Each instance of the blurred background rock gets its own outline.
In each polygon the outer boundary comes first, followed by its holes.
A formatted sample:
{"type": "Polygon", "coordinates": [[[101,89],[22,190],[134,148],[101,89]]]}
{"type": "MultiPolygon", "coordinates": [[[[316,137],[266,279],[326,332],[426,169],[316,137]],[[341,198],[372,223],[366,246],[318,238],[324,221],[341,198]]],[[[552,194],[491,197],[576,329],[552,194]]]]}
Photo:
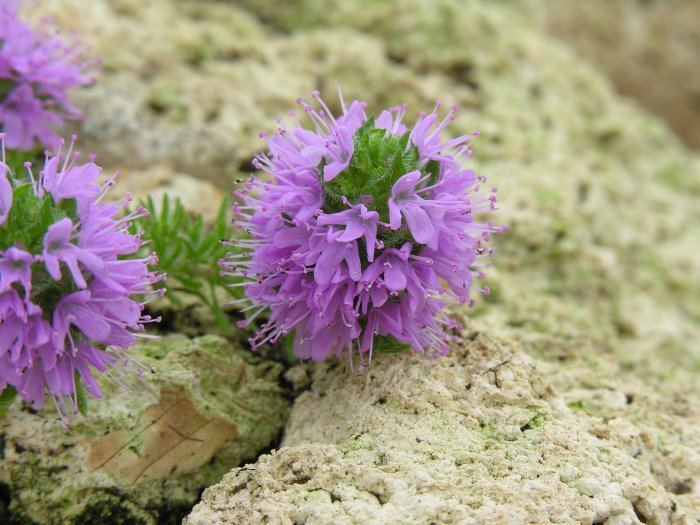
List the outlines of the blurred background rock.
{"type": "Polygon", "coordinates": [[[525,0],[520,7],[549,34],[565,42],[583,59],[595,64],[610,77],[621,94],[633,97],[652,112],[664,118],[689,146],[700,149],[700,2],[692,0],[525,0]]]}

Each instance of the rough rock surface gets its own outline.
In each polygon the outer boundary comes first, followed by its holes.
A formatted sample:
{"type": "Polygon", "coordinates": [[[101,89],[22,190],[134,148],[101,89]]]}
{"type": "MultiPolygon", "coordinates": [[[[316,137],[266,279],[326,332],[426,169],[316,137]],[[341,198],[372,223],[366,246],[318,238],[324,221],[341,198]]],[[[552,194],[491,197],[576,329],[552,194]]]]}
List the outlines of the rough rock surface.
{"type": "Polygon", "coordinates": [[[255,455],[275,439],[284,423],[289,403],[279,385],[280,365],[255,359],[246,351],[234,347],[222,339],[210,336],[192,340],[175,336],[141,345],[133,353],[148,367],[156,367],[156,374],[145,373],[143,378],[126,382],[134,388],[129,392],[103,380],[106,402],[91,401],[87,417],[78,416],[70,429],[63,429],[49,407],[40,413],[17,403],[0,422],[3,448],[0,478],[5,495],[9,494],[10,521],[14,524],[135,524],[178,523],[191,507],[203,488],[217,481],[230,468],[255,455]]]}
{"type": "Polygon", "coordinates": [[[545,30],[573,47],[578,54],[604,70],[621,93],[632,96],[653,112],[663,117],[689,146],[700,149],[700,33],[697,29],[700,19],[700,3],[694,0],[653,1],[637,0],[595,0],[584,2],[569,0],[554,2],[539,0],[530,0],[520,3],[527,15],[539,21],[545,30]]]}
{"type": "Polygon", "coordinates": [[[700,518],[700,347],[700,228],[700,161],[685,149],[663,123],[617,95],[608,80],[560,44],[547,37],[510,3],[460,0],[377,2],[373,0],[227,1],[44,0],[62,24],[82,31],[104,57],[106,71],[101,83],[75,99],[88,113],[78,133],[106,164],[138,170],[161,164],[229,189],[233,177],[250,169],[249,155],[261,147],[256,131],[274,129],[274,117],[293,107],[295,98],[318,87],[331,102],[336,79],[342,82],[346,98],[365,98],[371,111],[408,101],[412,117],[438,100],[461,105],[453,130],[483,132],[475,147],[475,166],[500,187],[501,221],[512,229],[498,240],[496,264],[488,275],[492,294],[469,313],[468,334],[483,334],[473,341],[465,340],[449,359],[434,363],[412,356],[378,356],[369,375],[353,378],[343,369],[316,374],[311,393],[298,399],[283,450],[226,476],[224,483],[209,490],[189,521],[237,515],[244,524],[246,506],[275,522],[324,523],[330,513],[339,524],[399,512],[452,510],[454,523],[488,510],[496,523],[538,522],[544,516],[592,523],[608,514],[607,523],[693,523],[700,518]],[[433,460],[429,442],[394,448],[419,432],[436,442],[433,460]],[[385,506],[364,487],[377,488],[372,479],[387,480],[385,506]],[[521,491],[529,497],[517,516],[508,501],[521,491]],[[497,386],[489,368],[505,360],[497,386]],[[537,408],[543,415],[521,431],[537,408]],[[403,475],[382,471],[382,460],[403,475]],[[518,404],[517,391],[533,406],[518,404]],[[461,466],[455,464],[461,453],[469,454],[461,466]],[[381,377],[393,387],[381,389],[381,377]],[[581,514],[565,514],[570,505],[581,514]],[[388,451],[384,460],[373,451],[388,451]],[[457,406],[467,415],[450,413],[457,406]],[[453,378],[450,367],[463,371],[453,378]]]}
{"type": "MultiPolygon", "coordinates": [[[[511,232],[497,240],[499,252],[489,278],[493,293],[470,314],[469,333],[480,332],[491,343],[467,342],[443,362],[425,362],[416,357],[377,357],[368,376],[353,379],[343,370],[316,374],[311,393],[297,399],[282,450],[234,472],[208,491],[187,522],[253,523],[267,516],[271,523],[346,523],[410,521],[409,515],[440,522],[509,523],[555,521],[574,523],[693,523],[700,518],[700,409],[698,383],[700,354],[694,342],[700,335],[700,275],[698,219],[698,158],[688,153],[662,123],[620,98],[600,74],[536,30],[506,5],[481,2],[374,4],[347,2],[288,4],[252,0],[242,4],[280,32],[271,36],[296,49],[295,64],[313,63],[323,84],[339,73],[324,67],[337,55],[375,47],[360,58],[371,79],[360,89],[350,80],[349,91],[369,100],[370,107],[407,100],[425,108],[432,97],[462,105],[455,127],[482,130],[474,162],[498,184],[503,210],[499,220],[511,225],[511,232]],[[506,360],[498,382],[488,369],[506,360]]],[[[346,56],[348,71],[360,67],[346,56]]]]}
{"type": "Polygon", "coordinates": [[[343,367],[323,366],[316,370],[312,390],[297,398],[282,449],[245,468],[235,469],[204,494],[203,501],[184,522],[188,525],[266,523],[348,524],[353,523],[638,523],[692,523],[681,497],[669,494],[651,472],[650,463],[659,455],[652,434],[622,418],[606,420],[571,410],[545,379],[520,342],[512,339],[498,339],[476,332],[465,332],[462,342],[447,359],[433,360],[414,355],[380,356],[366,375],[350,376],[343,367]]]}

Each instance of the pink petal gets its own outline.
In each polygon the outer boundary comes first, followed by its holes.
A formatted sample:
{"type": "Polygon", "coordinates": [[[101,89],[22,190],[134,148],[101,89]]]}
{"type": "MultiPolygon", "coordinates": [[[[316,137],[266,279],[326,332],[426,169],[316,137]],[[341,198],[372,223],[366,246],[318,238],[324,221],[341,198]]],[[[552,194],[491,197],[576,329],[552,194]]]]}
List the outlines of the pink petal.
{"type": "Polygon", "coordinates": [[[393,291],[400,291],[405,289],[407,282],[407,278],[403,270],[405,268],[395,258],[393,263],[384,269],[384,281],[387,288],[393,291]]]}
{"type": "Polygon", "coordinates": [[[406,220],[409,230],[416,241],[422,244],[427,244],[436,238],[436,232],[427,213],[418,205],[412,204],[403,208],[403,214],[406,220]]]}
{"type": "Polygon", "coordinates": [[[336,161],[324,166],[323,176],[326,183],[332,180],[348,167],[350,161],[343,162],[339,162],[336,161]]]}
{"type": "Polygon", "coordinates": [[[343,244],[337,243],[332,243],[323,250],[316,263],[314,271],[314,277],[316,282],[320,284],[328,284],[335,274],[341,261],[342,261],[345,255],[344,251],[345,249],[343,244]]]}

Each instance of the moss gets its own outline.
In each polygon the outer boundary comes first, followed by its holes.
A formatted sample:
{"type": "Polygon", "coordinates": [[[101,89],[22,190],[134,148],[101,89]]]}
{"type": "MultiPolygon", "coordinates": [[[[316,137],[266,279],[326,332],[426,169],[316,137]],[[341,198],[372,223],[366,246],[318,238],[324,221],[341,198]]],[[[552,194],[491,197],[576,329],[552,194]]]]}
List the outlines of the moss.
{"type": "MultiPolygon", "coordinates": [[[[254,358],[220,338],[211,336],[193,340],[177,336],[147,343],[131,352],[148,368],[155,367],[157,371],[136,381],[134,392],[124,391],[104,378],[100,379],[106,400],[93,402],[88,417],[78,417],[68,433],[59,424],[46,421],[44,413],[34,414],[11,408],[7,415],[10,426],[6,433],[7,447],[7,481],[11,495],[10,509],[13,515],[28,517],[42,523],[55,517],[58,523],[102,523],[106,524],[178,522],[206,486],[214,482],[242,460],[252,457],[276,438],[286,418],[290,404],[278,382],[282,366],[254,358]],[[171,425],[188,425],[192,417],[207,423],[219,420],[222,438],[214,427],[209,437],[214,440],[224,439],[216,450],[192,448],[191,454],[208,454],[196,468],[162,476],[134,480],[127,466],[140,468],[139,459],[144,453],[161,457],[154,436],[155,423],[177,405],[182,415],[173,415],[171,425]],[[92,453],[104,454],[104,458],[90,459],[92,453]]],[[[188,454],[174,465],[191,460],[188,454]]]]}
{"type": "Polygon", "coordinates": [[[549,412],[543,409],[536,409],[532,411],[533,416],[525,425],[521,427],[521,431],[533,429],[537,429],[545,424],[549,418],[549,412]]]}
{"type": "Polygon", "coordinates": [[[145,513],[123,498],[117,496],[105,494],[88,502],[81,511],[71,520],[73,524],[78,525],[155,525],[155,521],[152,517],[145,513]]]}
{"type": "Polygon", "coordinates": [[[175,122],[185,122],[188,110],[184,98],[184,94],[181,87],[169,81],[163,81],[151,87],[147,97],[146,103],[151,110],[158,114],[164,114],[171,120],[175,122]]]}
{"type": "Polygon", "coordinates": [[[344,454],[349,454],[353,452],[360,451],[372,450],[374,447],[374,441],[373,437],[369,434],[365,433],[357,436],[343,443],[340,449],[344,454]]]}
{"type": "Polygon", "coordinates": [[[8,518],[8,525],[42,525],[28,516],[22,509],[13,510],[12,509],[8,518]]]}
{"type": "Polygon", "coordinates": [[[575,401],[568,402],[567,405],[573,412],[589,412],[589,410],[583,401],[579,400],[575,400],[575,401]]]}

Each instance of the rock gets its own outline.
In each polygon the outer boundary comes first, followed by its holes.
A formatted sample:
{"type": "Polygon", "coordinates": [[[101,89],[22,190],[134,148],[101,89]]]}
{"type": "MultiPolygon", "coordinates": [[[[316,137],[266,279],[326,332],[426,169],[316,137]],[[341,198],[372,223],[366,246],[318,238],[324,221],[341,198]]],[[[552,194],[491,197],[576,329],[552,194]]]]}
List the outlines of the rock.
{"type": "Polygon", "coordinates": [[[546,380],[534,359],[525,354],[520,341],[469,331],[448,358],[432,360],[416,355],[379,355],[365,375],[351,375],[335,362],[316,368],[312,390],[301,395],[295,403],[281,449],[259,459],[257,463],[233,470],[218,484],[206,490],[201,501],[185,521],[185,525],[269,523],[346,524],[355,523],[639,523],[692,523],[695,517],[675,494],[667,492],[653,474],[654,444],[637,439],[638,449],[620,445],[631,439],[628,426],[572,411],[546,380]]]}
{"type": "Polygon", "coordinates": [[[230,468],[255,455],[274,440],[285,421],[289,404],[278,382],[282,366],[252,357],[250,352],[238,349],[220,338],[209,336],[191,340],[177,335],[139,345],[134,352],[146,368],[155,367],[157,373],[126,383],[134,387],[132,391],[122,389],[107,380],[103,382],[106,401],[98,402],[91,400],[87,417],[78,416],[67,431],[61,427],[50,407],[38,413],[28,407],[14,406],[2,420],[3,458],[0,480],[9,496],[9,507],[12,523],[73,524],[136,524],[177,523],[191,507],[204,487],[217,481],[230,468]]]}
{"type": "Polygon", "coordinates": [[[75,95],[74,102],[82,108],[87,118],[77,129],[83,149],[97,152],[105,164],[122,168],[143,168],[168,162],[174,169],[217,180],[236,171],[238,164],[249,153],[239,154],[241,137],[255,136],[258,128],[248,129],[251,119],[260,114],[252,100],[237,95],[237,89],[227,96],[227,90],[243,82],[250,83],[249,69],[263,58],[264,33],[254,19],[242,11],[208,2],[205,7],[190,6],[185,17],[179,6],[168,0],[157,0],[146,5],[132,0],[90,2],[49,0],[42,5],[40,16],[53,14],[60,26],[76,30],[104,60],[104,74],[96,85],[75,95]],[[222,64],[232,63],[233,67],[216,69],[222,64]]]}
{"type": "Polygon", "coordinates": [[[129,169],[122,171],[117,179],[117,183],[110,193],[111,198],[116,199],[128,191],[136,201],[145,200],[148,196],[153,199],[156,212],[160,211],[163,198],[166,194],[171,201],[179,199],[190,214],[202,216],[206,224],[211,225],[215,222],[224,199],[224,193],[219,187],[208,181],[199,179],[189,174],[173,172],[171,167],[163,164],[143,169],[129,169]]]}
{"type": "Polygon", "coordinates": [[[537,19],[545,30],[573,47],[579,55],[602,69],[613,81],[621,93],[639,100],[646,108],[665,119],[690,147],[700,148],[700,108],[696,102],[700,93],[700,34],[697,30],[697,22],[700,18],[700,4],[692,0],[669,2],[643,2],[636,0],[624,0],[616,2],[595,1],[591,2],[565,1],[554,4],[536,0],[522,3],[529,16],[537,19]]]}

